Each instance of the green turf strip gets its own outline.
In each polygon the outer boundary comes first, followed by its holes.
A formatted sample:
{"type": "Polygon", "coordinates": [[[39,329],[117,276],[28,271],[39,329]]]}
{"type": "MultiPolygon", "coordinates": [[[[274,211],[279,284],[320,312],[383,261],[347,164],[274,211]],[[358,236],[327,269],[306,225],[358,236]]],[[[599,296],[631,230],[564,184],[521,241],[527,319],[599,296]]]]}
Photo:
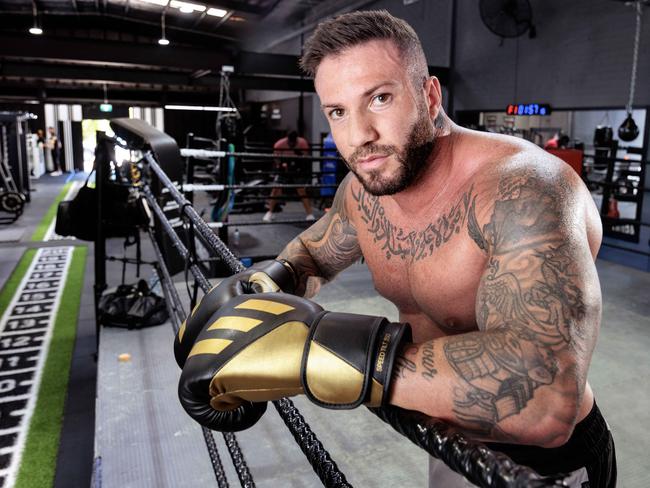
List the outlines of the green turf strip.
{"type": "Polygon", "coordinates": [[[71,180],[70,182],[66,183],[61,191],[47,211],[40,222],[31,238],[32,241],[42,241],[44,238],[52,222],[56,217],[58,205],[64,199],[73,183],[71,180]]]}
{"type": "Polygon", "coordinates": [[[41,379],[36,405],[32,416],[15,487],[20,488],[51,487],[53,484],[66,395],[69,377],[71,358],[76,334],[78,315],[86,261],[87,247],[75,247],[57,313],[48,353],[41,379]]]}
{"type": "Polygon", "coordinates": [[[30,249],[25,252],[0,292],[0,317],[5,312],[13,297],[17,288],[20,284],[33,259],[37,249],[30,249]]]}

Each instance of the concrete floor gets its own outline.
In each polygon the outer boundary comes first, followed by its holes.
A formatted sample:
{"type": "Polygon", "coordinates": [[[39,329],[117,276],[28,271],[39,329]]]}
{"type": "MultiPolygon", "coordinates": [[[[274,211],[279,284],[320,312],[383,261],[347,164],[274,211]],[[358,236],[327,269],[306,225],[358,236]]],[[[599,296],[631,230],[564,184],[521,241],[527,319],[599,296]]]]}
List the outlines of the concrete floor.
{"type": "MultiPolygon", "coordinates": [[[[650,419],[648,377],[650,373],[650,274],[603,261],[597,262],[603,293],[603,318],[599,341],[593,357],[589,378],[600,406],[613,432],[617,449],[620,487],[640,488],[650,486],[650,466],[648,462],[650,419]]],[[[318,409],[299,397],[296,404],[354,486],[387,486],[426,487],[426,454],[403,439],[362,409],[346,412],[318,409]]],[[[88,262],[78,333],[55,486],[88,486],[92,460],[92,432],[87,431],[94,422],[94,382],[92,302],[92,262],[88,262]]],[[[258,426],[238,436],[257,486],[321,486],[303,456],[298,450],[274,410],[270,408],[258,426]]],[[[366,267],[356,264],[323,290],[316,300],[330,310],[380,314],[396,319],[396,310],[392,304],[376,296],[366,267]]],[[[20,242],[0,243],[0,286],[4,283],[25,248],[33,246],[28,239],[43,213],[59,190],[64,180],[47,177],[38,186],[33,203],[27,206],[25,213],[12,227],[26,229],[20,242]]],[[[139,341],[134,340],[139,331],[118,331],[105,343],[121,353],[139,341]]],[[[175,390],[178,371],[173,363],[169,370],[170,380],[155,384],[167,395],[170,408],[176,408],[175,390]]],[[[157,335],[161,351],[168,350],[172,331],[167,325],[147,330],[146,334],[157,335]]],[[[147,425],[150,429],[156,423],[143,416],[130,418],[122,427],[147,425]]],[[[238,483],[227,460],[228,455],[220,439],[220,452],[233,486],[238,483]]],[[[182,486],[161,481],[159,477],[155,482],[139,484],[124,483],[119,486],[182,486]]],[[[190,421],[188,429],[193,429],[197,448],[204,449],[200,436],[190,421]]],[[[203,475],[195,471],[184,486],[193,486],[203,475]]],[[[151,432],[153,442],[160,442],[165,433],[155,430],[151,432]]],[[[124,389],[139,383],[123,378],[120,382],[124,389]]],[[[183,428],[166,433],[178,437],[184,434],[183,428]]],[[[118,438],[115,448],[126,450],[118,438]]],[[[98,389],[112,387],[110,383],[101,383],[98,389]]],[[[159,358],[153,356],[152,361],[160,365],[159,358]]],[[[159,454],[166,450],[150,449],[159,454]]],[[[272,244],[278,245],[279,234],[272,244]]],[[[140,445],[140,453],[148,447],[140,445]]],[[[217,486],[212,482],[201,486],[217,486]]],[[[139,343],[153,345],[149,340],[139,343]]],[[[129,469],[138,470],[137,463],[129,469]]]]}

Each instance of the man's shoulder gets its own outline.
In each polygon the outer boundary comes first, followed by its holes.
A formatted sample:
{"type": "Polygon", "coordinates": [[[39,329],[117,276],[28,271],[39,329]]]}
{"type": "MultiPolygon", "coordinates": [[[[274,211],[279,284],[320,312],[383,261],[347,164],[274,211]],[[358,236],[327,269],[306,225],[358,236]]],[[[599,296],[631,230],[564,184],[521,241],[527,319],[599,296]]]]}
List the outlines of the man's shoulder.
{"type": "Polygon", "coordinates": [[[520,188],[524,186],[536,189],[541,192],[551,192],[561,195],[578,191],[583,184],[581,178],[570,166],[560,159],[531,143],[524,142],[511,145],[510,150],[497,153],[492,161],[488,160],[479,167],[474,176],[474,186],[477,192],[487,194],[496,198],[506,198],[513,188],[520,188]]]}

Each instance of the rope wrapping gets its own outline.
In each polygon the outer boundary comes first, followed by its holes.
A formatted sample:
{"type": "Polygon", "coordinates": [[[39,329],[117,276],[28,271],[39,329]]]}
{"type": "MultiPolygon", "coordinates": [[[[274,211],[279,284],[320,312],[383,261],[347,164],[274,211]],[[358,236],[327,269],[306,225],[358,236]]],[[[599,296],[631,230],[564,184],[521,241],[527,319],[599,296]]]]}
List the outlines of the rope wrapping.
{"type": "Polygon", "coordinates": [[[302,451],[309,460],[314,470],[325,486],[335,488],[351,488],[351,485],[347,482],[346,478],[315,435],[309,428],[304,419],[291,400],[284,398],[273,402],[273,403],[280,416],[292,434],[302,451]]]}
{"type": "Polygon", "coordinates": [[[247,465],[240,447],[237,441],[236,436],[232,433],[223,433],[223,437],[235,468],[242,487],[245,488],[255,488],[255,484],[247,465]]]}
{"type": "Polygon", "coordinates": [[[214,438],[212,432],[203,426],[201,429],[204,437],[215,476],[219,488],[229,488],[229,484],[227,480],[214,438]]]}
{"type": "Polygon", "coordinates": [[[440,459],[450,468],[478,486],[485,488],[521,488],[566,487],[562,480],[562,476],[550,477],[542,477],[530,468],[516,464],[506,455],[491,450],[482,444],[468,439],[456,429],[437,419],[430,418],[423,414],[394,407],[385,407],[380,409],[370,408],[369,410],[400,433],[434,457],[440,459]]]}
{"type": "MultiPolygon", "coordinates": [[[[283,399],[273,403],[284,422],[321,481],[327,488],[346,488],[350,486],[345,477],[322,444],[290,400],[283,399]]],[[[245,268],[208,226],[179,191],[175,187],[151,155],[147,154],[145,159],[164,187],[168,188],[171,196],[176,202],[184,215],[193,223],[197,231],[217,255],[220,256],[233,274],[244,270],[245,268]]],[[[171,239],[174,246],[185,259],[191,259],[189,252],[169,223],[150,189],[145,185],[142,190],[147,202],[171,239]]],[[[255,486],[233,433],[225,433],[224,438],[242,485],[247,488],[255,486]]],[[[211,289],[211,285],[196,264],[191,264],[190,269],[202,290],[206,293],[211,289]]]]}

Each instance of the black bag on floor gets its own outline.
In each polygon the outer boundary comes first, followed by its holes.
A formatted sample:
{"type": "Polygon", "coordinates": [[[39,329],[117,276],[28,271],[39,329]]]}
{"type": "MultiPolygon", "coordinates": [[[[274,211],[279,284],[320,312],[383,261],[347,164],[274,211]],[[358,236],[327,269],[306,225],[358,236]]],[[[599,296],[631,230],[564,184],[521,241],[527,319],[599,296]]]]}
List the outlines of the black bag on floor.
{"type": "Polygon", "coordinates": [[[135,285],[122,284],[113,292],[104,294],[100,300],[99,305],[100,322],[105,326],[121,327],[131,329],[148,327],[162,324],[169,318],[164,298],[157,295],[151,291],[145,280],[141,280],[135,285]]]}

